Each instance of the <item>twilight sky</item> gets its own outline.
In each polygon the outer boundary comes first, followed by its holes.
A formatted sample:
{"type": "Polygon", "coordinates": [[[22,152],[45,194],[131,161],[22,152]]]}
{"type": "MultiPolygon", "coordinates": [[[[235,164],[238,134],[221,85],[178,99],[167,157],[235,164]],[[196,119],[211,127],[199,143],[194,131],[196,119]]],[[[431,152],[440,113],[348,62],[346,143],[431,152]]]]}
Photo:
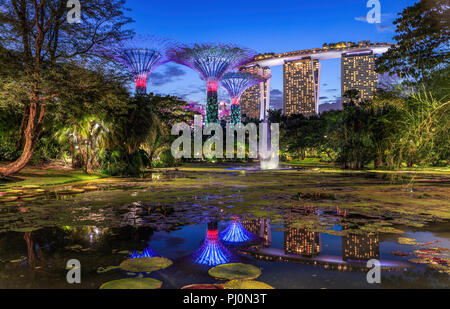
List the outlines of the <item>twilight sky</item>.
{"type": "MultiPolygon", "coordinates": [[[[188,43],[203,42],[214,42],[233,43],[251,48],[261,53],[270,52],[286,52],[320,47],[325,43],[335,43],[341,41],[354,41],[369,40],[373,42],[393,42],[394,30],[392,22],[403,9],[417,2],[416,0],[381,0],[382,24],[370,24],[365,20],[370,8],[366,7],[368,0],[322,0],[316,1],[294,0],[228,0],[224,1],[198,0],[171,1],[127,0],[127,6],[132,11],[128,13],[136,22],[131,26],[140,34],[153,34],[188,43]]],[[[194,102],[204,103],[206,97],[204,84],[195,72],[186,67],[174,64],[166,64],[156,70],[150,77],[148,91],[163,94],[173,94],[194,102]]],[[[340,98],[340,60],[327,60],[322,62],[321,103],[332,103],[340,98]]],[[[272,104],[276,106],[282,105],[282,67],[274,67],[272,83],[272,104]]],[[[226,94],[222,90],[220,98],[228,101],[226,94]]]]}

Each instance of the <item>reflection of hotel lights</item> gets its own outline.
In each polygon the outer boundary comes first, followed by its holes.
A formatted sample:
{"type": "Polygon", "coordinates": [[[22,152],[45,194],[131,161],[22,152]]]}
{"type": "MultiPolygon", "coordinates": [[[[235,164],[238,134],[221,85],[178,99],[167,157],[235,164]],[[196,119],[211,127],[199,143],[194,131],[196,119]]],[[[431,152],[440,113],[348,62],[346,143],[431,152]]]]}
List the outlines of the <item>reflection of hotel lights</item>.
{"type": "Polygon", "coordinates": [[[194,253],[195,263],[211,266],[215,266],[229,263],[231,259],[231,254],[220,242],[218,237],[217,224],[213,224],[208,226],[207,236],[205,241],[202,246],[198,251],[194,253]]]}
{"type": "Polygon", "coordinates": [[[237,220],[233,220],[230,224],[221,234],[221,239],[226,242],[231,243],[241,243],[246,242],[252,239],[254,236],[246,230],[242,224],[237,220]]]}

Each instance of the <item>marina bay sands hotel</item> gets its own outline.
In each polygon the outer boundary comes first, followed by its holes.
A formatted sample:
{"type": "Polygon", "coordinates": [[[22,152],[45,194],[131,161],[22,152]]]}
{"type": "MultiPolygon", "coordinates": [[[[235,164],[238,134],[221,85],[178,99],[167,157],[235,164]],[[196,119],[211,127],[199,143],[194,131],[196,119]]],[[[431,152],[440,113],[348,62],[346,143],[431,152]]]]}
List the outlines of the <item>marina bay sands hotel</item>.
{"type": "MultiPolygon", "coordinates": [[[[283,111],[284,115],[301,114],[308,116],[319,113],[321,65],[320,60],[327,59],[341,59],[341,85],[342,97],[349,90],[357,90],[359,94],[359,102],[372,98],[378,85],[378,75],[375,71],[375,62],[376,56],[385,53],[394,44],[382,43],[371,43],[367,40],[358,43],[344,42],[333,44],[325,44],[322,48],[278,54],[267,54],[257,56],[253,62],[241,70],[264,76],[271,76],[271,67],[283,65],[283,111]]],[[[246,91],[241,98],[242,117],[249,119],[264,119],[270,107],[271,80],[255,86],[246,91]]],[[[345,102],[344,97],[341,102],[345,102]]]]}

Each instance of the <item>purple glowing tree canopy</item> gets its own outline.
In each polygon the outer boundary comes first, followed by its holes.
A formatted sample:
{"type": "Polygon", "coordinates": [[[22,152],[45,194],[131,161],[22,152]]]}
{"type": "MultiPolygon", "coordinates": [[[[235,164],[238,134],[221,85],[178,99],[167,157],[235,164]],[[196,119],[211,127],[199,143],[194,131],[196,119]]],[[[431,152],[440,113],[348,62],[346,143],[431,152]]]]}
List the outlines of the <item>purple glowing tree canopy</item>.
{"type": "Polygon", "coordinates": [[[136,89],[136,93],[140,95],[145,94],[149,75],[159,66],[169,61],[167,55],[167,51],[174,46],[173,41],[151,35],[141,35],[128,40],[121,41],[111,46],[98,48],[98,50],[102,55],[115,60],[128,68],[128,70],[134,75],[136,89]]]}
{"type": "Polygon", "coordinates": [[[229,96],[233,99],[237,99],[239,100],[243,93],[248,89],[260,83],[265,81],[271,77],[265,77],[258,75],[249,73],[237,72],[231,72],[226,74],[221,81],[221,86],[228,92],[229,96]]]}
{"type": "Polygon", "coordinates": [[[185,45],[174,48],[169,51],[169,58],[173,61],[191,68],[200,74],[201,79],[205,81],[207,86],[207,98],[206,123],[218,123],[218,98],[217,93],[220,81],[226,73],[240,66],[245,64],[254,59],[257,53],[249,49],[238,47],[233,45],[219,44],[195,44],[191,46],[185,45]]]}
{"type": "Polygon", "coordinates": [[[244,92],[248,89],[260,83],[265,81],[271,77],[269,76],[262,76],[254,74],[241,72],[231,72],[224,75],[223,79],[221,81],[221,87],[227,91],[232,101],[231,104],[231,121],[233,124],[237,124],[241,123],[241,114],[240,99],[244,92]]]}

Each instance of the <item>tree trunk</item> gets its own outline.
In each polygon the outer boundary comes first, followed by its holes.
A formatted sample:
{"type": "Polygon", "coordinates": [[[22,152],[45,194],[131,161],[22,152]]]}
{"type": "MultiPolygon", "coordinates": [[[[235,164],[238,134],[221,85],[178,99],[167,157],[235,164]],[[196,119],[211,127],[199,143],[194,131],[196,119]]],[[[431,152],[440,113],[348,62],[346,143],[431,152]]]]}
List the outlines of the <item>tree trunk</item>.
{"type": "Polygon", "coordinates": [[[24,168],[28,164],[32,157],[36,146],[36,142],[40,133],[40,125],[42,121],[45,114],[45,109],[42,104],[37,122],[36,119],[38,106],[36,98],[30,105],[29,112],[28,123],[24,133],[24,137],[25,143],[22,153],[18,160],[3,167],[0,167],[0,176],[5,177],[9,176],[18,172],[24,168]]]}

